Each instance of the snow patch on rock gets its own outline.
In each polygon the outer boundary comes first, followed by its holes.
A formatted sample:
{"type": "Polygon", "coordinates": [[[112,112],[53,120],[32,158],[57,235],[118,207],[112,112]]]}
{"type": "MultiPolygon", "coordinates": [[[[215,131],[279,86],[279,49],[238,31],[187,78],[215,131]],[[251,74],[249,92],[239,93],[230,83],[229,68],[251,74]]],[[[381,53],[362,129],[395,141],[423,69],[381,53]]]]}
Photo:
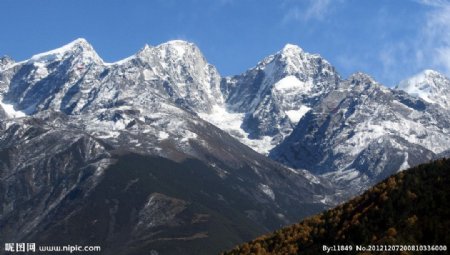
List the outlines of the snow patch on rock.
{"type": "Polygon", "coordinates": [[[304,92],[310,91],[313,85],[311,81],[309,79],[305,82],[301,81],[296,77],[292,75],[290,75],[285,77],[273,85],[276,90],[283,91],[296,90],[300,90],[304,92]]]}
{"type": "Polygon", "coordinates": [[[18,118],[27,116],[28,115],[24,112],[15,110],[14,105],[5,103],[0,100],[0,105],[8,116],[8,117],[13,118],[18,118]]]}
{"type": "Polygon", "coordinates": [[[304,105],[301,105],[299,109],[295,110],[290,110],[286,111],[286,113],[290,120],[294,123],[298,123],[301,119],[311,108],[304,105]]]}
{"type": "Polygon", "coordinates": [[[258,152],[262,154],[267,155],[271,149],[277,145],[272,143],[272,137],[268,136],[263,136],[259,139],[252,139],[248,138],[250,134],[241,128],[245,115],[245,113],[239,113],[231,112],[227,111],[225,107],[219,105],[215,105],[210,113],[199,113],[199,116],[203,119],[215,125],[221,129],[225,131],[240,141],[253,149],[258,152]]]}
{"type": "Polygon", "coordinates": [[[270,198],[273,200],[275,200],[275,195],[273,191],[268,185],[264,184],[260,183],[262,184],[258,184],[260,185],[258,186],[260,190],[270,198]]]}

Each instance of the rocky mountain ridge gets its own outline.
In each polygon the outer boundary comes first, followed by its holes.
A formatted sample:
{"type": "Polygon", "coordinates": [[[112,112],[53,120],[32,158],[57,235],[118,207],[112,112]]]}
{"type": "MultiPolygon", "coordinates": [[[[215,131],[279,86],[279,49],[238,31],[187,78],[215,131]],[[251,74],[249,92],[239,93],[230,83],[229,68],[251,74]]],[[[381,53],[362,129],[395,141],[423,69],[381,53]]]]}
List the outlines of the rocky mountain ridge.
{"type": "Polygon", "coordinates": [[[271,157],[294,168],[304,168],[330,179],[340,185],[346,186],[350,185],[353,190],[363,190],[380,180],[396,172],[432,159],[442,152],[448,149],[450,120],[449,112],[441,107],[410,96],[404,92],[387,88],[377,83],[369,76],[361,73],[357,73],[341,83],[337,89],[327,94],[299,123],[290,136],[271,152],[271,157]]]}
{"type": "Polygon", "coordinates": [[[448,151],[448,112],[445,97],[449,95],[449,80],[439,73],[429,70],[398,85],[413,96],[384,87],[365,74],[356,74],[346,80],[342,79],[331,64],[320,56],[304,52],[300,47],[288,44],[280,51],[264,59],[254,67],[240,75],[222,78],[216,69],[208,63],[197,47],[192,43],[176,40],[153,47],[147,45],[134,55],[114,63],[105,63],[86,40],[78,39],[58,49],[36,55],[25,61],[16,63],[9,58],[2,58],[2,70],[0,77],[2,96],[2,115],[16,117],[33,114],[46,110],[61,111],[72,116],[82,116],[85,127],[103,137],[114,137],[127,127],[153,119],[165,119],[153,123],[151,133],[157,137],[176,137],[180,140],[196,136],[191,132],[184,132],[179,126],[190,113],[215,125],[255,150],[292,167],[311,170],[318,174],[333,174],[325,177],[333,181],[337,179],[360,180],[358,185],[363,189],[376,178],[424,161],[448,151]],[[327,117],[328,132],[304,134],[314,139],[314,144],[304,144],[308,139],[297,134],[306,132],[306,126],[316,125],[318,113],[327,117]],[[375,157],[382,151],[393,156],[392,151],[403,151],[394,161],[385,156],[375,157]],[[306,152],[312,149],[317,150],[314,155],[306,156],[306,152]],[[375,162],[371,167],[366,163],[371,161],[375,162]],[[373,172],[367,176],[361,172],[373,172]]]}

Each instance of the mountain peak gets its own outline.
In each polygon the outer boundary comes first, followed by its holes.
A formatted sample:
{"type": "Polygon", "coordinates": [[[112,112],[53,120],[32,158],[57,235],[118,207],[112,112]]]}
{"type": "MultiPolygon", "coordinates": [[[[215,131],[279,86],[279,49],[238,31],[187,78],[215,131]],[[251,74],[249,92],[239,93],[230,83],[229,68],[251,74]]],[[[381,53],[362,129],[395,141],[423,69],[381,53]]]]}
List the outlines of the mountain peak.
{"type": "Polygon", "coordinates": [[[284,47],[283,47],[281,51],[278,52],[278,55],[283,59],[287,60],[291,59],[295,59],[304,58],[301,56],[305,54],[305,52],[303,50],[303,49],[296,45],[287,43],[284,47]]]}
{"type": "Polygon", "coordinates": [[[420,73],[426,76],[438,76],[442,75],[442,74],[434,70],[428,69],[425,70],[420,73]]]}
{"type": "Polygon", "coordinates": [[[407,79],[400,82],[398,87],[401,88],[406,88],[420,84],[425,84],[426,82],[429,86],[430,83],[434,83],[433,80],[436,79],[449,79],[442,74],[434,70],[428,69],[422,71],[407,79]]]}
{"type": "Polygon", "coordinates": [[[347,89],[352,88],[352,91],[353,90],[361,92],[366,90],[370,88],[379,88],[383,89],[384,87],[382,86],[377,82],[369,75],[365,73],[361,72],[356,72],[351,75],[347,78],[345,82],[341,83],[340,84],[339,86],[347,89]]]}
{"type": "Polygon", "coordinates": [[[29,62],[49,62],[63,59],[70,56],[81,56],[87,61],[95,62],[99,63],[103,63],[102,59],[98,56],[91,44],[84,38],[79,38],[59,48],[42,53],[32,56],[29,62]]]}
{"type": "Polygon", "coordinates": [[[367,83],[376,83],[376,81],[369,75],[365,73],[361,72],[357,72],[353,74],[347,79],[353,83],[362,83],[360,82],[367,83]]]}
{"type": "Polygon", "coordinates": [[[181,46],[191,46],[195,45],[191,42],[183,40],[175,39],[176,40],[171,40],[161,44],[161,45],[165,45],[176,46],[174,45],[181,46]]]}
{"type": "Polygon", "coordinates": [[[450,108],[450,79],[438,72],[433,70],[428,69],[421,72],[407,79],[400,82],[396,88],[404,91],[415,97],[419,97],[428,102],[438,104],[445,108],[450,108]]]}
{"type": "Polygon", "coordinates": [[[292,44],[288,43],[282,48],[281,53],[298,53],[296,54],[303,52],[303,49],[301,48],[297,45],[292,44]]]}
{"type": "Polygon", "coordinates": [[[0,57],[0,70],[3,67],[8,66],[15,63],[15,61],[11,58],[10,57],[5,55],[5,56],[0,57]]]}
{"type": "Polygon", "coordinates": [[[174,56],[179,58],[183,58],[186,54],[190,55],[194,53],[199,55],[200,51],[197,46],[193,43],[181,40],[172,40],[167,42],[166,42],[159,45],[155,48],[159,49],[163,56],[174,56]]]}
{"type": "Polygon", "coordinates": [[[181,40],[172,40],[167,42],[160,44],[154,47],[147,44],[134,56],[136,56],[147,61],[154,61],[153,58],[157,58],[161,61],[165,62],[169,61],[170,62],[182,60],[186,60],[188,58],[193,59],[197,59],[201,58],[205,62],[203,55],[198,47],[193,43],[181,40]]]}
{"type": "Polygon", "coordinates": [[[68,44],[66,45],[76,45],[84,47],[92,48],[91,44],[84,38],[78,38],[68,44]]]}

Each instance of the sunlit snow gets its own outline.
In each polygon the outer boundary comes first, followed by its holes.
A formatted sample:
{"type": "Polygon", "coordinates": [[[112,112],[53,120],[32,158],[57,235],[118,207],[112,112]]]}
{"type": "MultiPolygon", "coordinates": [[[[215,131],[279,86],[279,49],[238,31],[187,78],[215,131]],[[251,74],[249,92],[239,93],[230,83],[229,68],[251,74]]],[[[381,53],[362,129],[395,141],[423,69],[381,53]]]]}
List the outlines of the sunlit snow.
{"type": "Polygon", "coordinates": [[[294,123],[298,123],[300,120],[311,108],[304,105],[301,105],[300,109],[296,110],[292,110],[286,111],[286,113],[291,121],[294,123]]]}
{"type": "Polygon", "coordinates": [[[269,197],[273,200],[275,200],[275,195],[272,189],[267,185],[261,183],[260,185],[259,183],[259,189],[269,197]]]}
{"type": "Polygon", "coordinates": [[[410,168],[410,166],[408,162],[409,154],[405,152],[405,157],[404,161],[401,166],[400,165],[399,171],[405,170],[409,168],[410,168]]]}
{"type": "Polygon", "coordinates": [[[299,79],[292,75],[285,77],[279,81],[273,87],[277,90],[300,90],[303,92],[309,91],[312,87],[313,85],[311,81],[309,80],[306,82],[300,81],[299,79]]]}
{"type": "Polygon", "coordinates": [[[426,70],[421,72],[410,78],[403,81],[399,84],[398,88],[405,91],[411,95],[422,99],[429,103],[439,104],[444,108],[450,109],[450,80],[446,77],[438,72],[431,70],[426,70]]]}
{"type": "Polygon", "coordinates": [[[245,114],[243,113],[236,113],[228,112],[225,108],[218,105],[215,105],[210,113],[199,113],[199,116],[203,119],[217,126],[223,130],[227,132],[236,138],[243,143],[260,153],[267,155],[269,152],[276,144],[272,144],[272,137],[268,136],[264,136],[260,139],[249,139],[247,135],[250,135],[241,128],[245,114]]]}
{"type": "Polygon", "coordinates": [[[66,55],[75,51],[79,47],[83,47],[89,50],[82,52],[86,60],[104,63],[101,59],[85,39],[79,38],[68,44],[56,49],[39,54],[33,55],[29,61],[29,63],[38,62],[50,62],[62,59],[66,55]]]}
{"type": "Polygon", "coordinates": [[[24,117],[27,115],[24,112],[15,110],[13,105],[12,104],[8,104],[4,103],[0,100],[0,105],[4,110],[9,117],[14,118],[24,117]]]}

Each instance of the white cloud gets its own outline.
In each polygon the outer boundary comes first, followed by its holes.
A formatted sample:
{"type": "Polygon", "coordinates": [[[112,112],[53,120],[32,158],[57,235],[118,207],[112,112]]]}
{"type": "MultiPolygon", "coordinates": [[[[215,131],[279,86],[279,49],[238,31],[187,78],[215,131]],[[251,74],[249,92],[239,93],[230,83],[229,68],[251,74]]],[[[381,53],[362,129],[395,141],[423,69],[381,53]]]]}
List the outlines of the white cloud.
{"type": "Polygon", "coordinates": [[[289,9],[284,17],[283,22],[295,21],[324,20],[329,13],[332,7],[332,2],[336,2],[338,1],[324,0],[308,0],[306,1],[301,1],[301,3],[306,3],[306,5],[301,7],[291,3],[297,3],[300,1],[285,1],[289,4],[286,5],[289,9]]]}
{"type": "Polygon", "coordinates": [[[442,72],[448,76],[450,75],[450,1],[442,0],[415,0],[415,2],[420,4],[425,8],[422,16],[417,18],[423,20],[418,26],[415,35],[398,41],[387,41],[380,49],[378,53],[378,59],[382,66],[382,76],[386,79],[393,81],[406,78],[401,75],[412,75],[416,72],[426,69],[433,69],[442,72]]]}
{"type": "Polygon", "coordinates": [[[378,52],[378,59],[381,64],[380,74],[386,82],[388,82],[387,86],[394,86],[400,80],[405,79],[404,75],[411,75],[415,73],[420,67],[419,62],[423,63],[422,62],[421,52],[416,50],[415,42],[410,42],[400,41],[394,42],[390,41],[380,46],[380,50],[378,52]]]}
{"type": "Polygon", "coordinates": [[[329,11],[330,7],[330,0],[314,0],[309,6],[306,10],[304,16],[305,14],[305,19],[315,19],[322,20],[326,15],[329,11]]]}
{"type": "MultiPolygon", "coordinates": [[[[380,39],[379,44],[367,50],[367,56],[359,52],[355,57],[353,52],[336,57],[335,61],[345,70],[363,69],[373,73],[371,70],[377,70],[379,76],[389,85],[393,85],[408,76],[425,69],[434,69],[450,76],[450,0],[411,0],[421,7],[414,10],[415,20],[411,21],[415,25],[407,24],[405,31],[401,27],[403,22],[409,22],[405,20],[401,21],[405,16],[393,17],[391,11],[386,11],[382,8],[373,16],[366,19],[373,20],[370,28],[376,39],[380,39]]],[[[300,22],[325,21],[335,13],[346,0],[284,0],[282,7],[285,12],[283,20],[284,24],[295,21],[300,22]]]]}
{"type": "Polygon", "coordinates": [[[424,5],[433,6],[435,7],[444,6],[449,3],[445,0],[416,0],[416,2],[417,2],[424,5]]]}
{"type": "Polygon", "coordinates": [[[420,0],[419,3],[431,7],[427,14],[427,18],[418,37],[417,54],[421,57],[415,60],[419,61],[427,61],[431,65],[442,70],[448,75],[450,74],[450,2],[442,0],[420,0]]]}
{"type": "Polygon", "coordinates": [[[335,60],[338,65],[344,70],[352,70],[352,72],[361,71],[362,71],[367,68],[366,63],[365,61],[362,61],[363,56],[358,56],[350,54],[342,54],[337,56],[335,60]]]}
{"type": "Polygon", "coordinates": [[[444,67],[445,67],[445,71],[449,76],[450,72],[450,47],[445,47],[447,48],[441,48],[437,49],[437,62],[444,67]]]}

